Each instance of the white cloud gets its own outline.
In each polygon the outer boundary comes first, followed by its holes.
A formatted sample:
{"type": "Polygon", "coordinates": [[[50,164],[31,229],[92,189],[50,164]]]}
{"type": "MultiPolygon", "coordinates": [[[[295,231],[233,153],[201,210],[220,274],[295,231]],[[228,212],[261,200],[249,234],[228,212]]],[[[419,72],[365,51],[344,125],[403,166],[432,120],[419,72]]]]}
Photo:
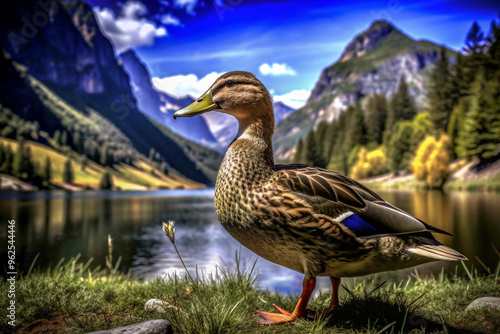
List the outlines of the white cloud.
{"type": "Polygon", "coordinates": [[[195,14],[194,9],[196,6],[198,2],[198,0],[174,0],[174,7],[183,8],[189,13],[193,15],[195,14]]]}
{"type": "Polygon", "coordinates": [[[161,18],[161,22],[166,25],[169,25],[178,26],[182,25],[179,19],[169,13],[170,14],[162,15],[161,18]]]}
{"type": "Polygon", "coordinates": [[[153,77],[152,81],[156,89],[177,97],[182,97],[188,95],[197,98],[207,90],[222,73],[213,72],[200,79],[195,74],[179,75],[161,78],[157,77],[153,77]]]}
{"type": "Polygon", "coordinates": [[[115,52],[118,54],[131,48],[143,45],[152,45],[156,37],[167,36],[167,31],[164,27],[158,26],[154,22],[150,21],[143,17],[147,11],[145,5],[136,1],[128,1],[123,6],[120,14],[116,15],[113,11],[106,7],[100,8],[95,6],[94,12],[101,31],[110,39],[115,48],[115,52]]]}
{"type": "Polygon", "coordinates": [[[296,75],[296,74],[295,70],[290,67],[286,64],[282,64],[274,63],[271,65],[264,63],[259,68],[260,72],[264,75],[296,75]]]}
{"type": "Polygon", "coordinates": [[[300,89],[302,90],[294,90],[288,93],[281,95],[274,95],[272,99],[276,102],[282,102],[287,105],[295,109],[298,109],[305,105],[306,102],[309,97],[311,92],[304,89],[300,89]]]}
{"type": "Polygon", "coordinates": [[[166,29],[164,27],[161,27],[157,28],[155,32],[157,38],[158,37],[162,37],[167,35],[168,34],[166,29]]]}

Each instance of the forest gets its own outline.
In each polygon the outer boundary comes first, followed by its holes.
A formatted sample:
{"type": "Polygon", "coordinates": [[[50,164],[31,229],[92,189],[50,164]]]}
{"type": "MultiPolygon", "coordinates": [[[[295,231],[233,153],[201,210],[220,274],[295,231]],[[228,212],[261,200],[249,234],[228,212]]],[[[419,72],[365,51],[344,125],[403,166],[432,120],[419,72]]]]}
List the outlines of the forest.
{"type": "Polygon", "coordinates": [[[478,159],[478,167],[499,159],[500,146],[500,23],[492,21],[490,30],[486,35],[475,22],[467,34],[464,47],[455,59],[446,55],[445,48],[441,48],[440,56],[430,75],[425,108],[418,108],[410,92],[410,88],[404,76],[400,78],[397,92],[388,98],[383,94],[374,95],[350,107],[331,123],[322,122],[308,133],[304,140],[300,139],[295,149],[294,162],[318,166],[339,171],[356,179],[364,179],[388,172],[396,173],[411,172],[417,180],[424,180],[430,188],[440,188],[450,175],[449,163],[459,158],[463,160],[478,159]]]}

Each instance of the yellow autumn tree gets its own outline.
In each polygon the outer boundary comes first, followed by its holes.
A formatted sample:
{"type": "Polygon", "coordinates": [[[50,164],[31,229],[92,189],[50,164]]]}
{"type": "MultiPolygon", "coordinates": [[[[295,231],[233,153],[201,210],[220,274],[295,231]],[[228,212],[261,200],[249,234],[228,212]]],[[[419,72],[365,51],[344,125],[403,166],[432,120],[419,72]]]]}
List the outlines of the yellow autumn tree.
{"type": "Polygon", "coordinates": [[[387,161],[385,153],[380,149],[378,149],[368,152],[365,147],[362,147],[358,153],[356,162],[351,171],[351,177],[355,179],[362,179],[373,176],[381,174],[387,171],[387,161]]]}
{"type": "Polygon", "coordinates": [[[415,157],[412,163],[414,173],[414,177],[418,180],[425,180],[427,175],[427,166],[426,164],[431,154],[436,148],[436,140],[431,136],[427,136],[421,143],[418,149],[415,157]]]}
{"type": "Polygon", "coordinates": [[[433,137],[429,136],[424,139],[418,148],[416,156],[412,163],[415,178],[419,180],[425,180],[428,186],[435,188],[441,187],[448,177],[449,174],[448,165],[451,159],[449,149],[450,142],[448,136],[442,135],[437,142],[433,137]]]}
{"type": "Polygon", "coordinates": [[[385,154],[383,150],[381,149],[376,149],[367,153],[367,161],[370,167],[368,174],[370,174],[367,176],[374,176],[379,175],[388,171],[387,164],[387,159],[385,154]]]}
{"type": "Polygon", "coordinates": [[[350,176],[355,179],[362,179],[367,177],[367,168],[369,167],[366,160],[367,155],[367,151],[365,147],[364,146],[359,149],[356,159],[356,162],[353,167],[351,171],[350,176]]]}
{"type": "Polygon", "coordinates": [[[447,179],[449,175],[449,171],[448,166],[451,160],[449,149],[450,143],[448,135],[442,135],[436,145],[435,150],[431,154],[427,163],[427,183],[430,187],[437,188],[441,187],[447,179]]]}

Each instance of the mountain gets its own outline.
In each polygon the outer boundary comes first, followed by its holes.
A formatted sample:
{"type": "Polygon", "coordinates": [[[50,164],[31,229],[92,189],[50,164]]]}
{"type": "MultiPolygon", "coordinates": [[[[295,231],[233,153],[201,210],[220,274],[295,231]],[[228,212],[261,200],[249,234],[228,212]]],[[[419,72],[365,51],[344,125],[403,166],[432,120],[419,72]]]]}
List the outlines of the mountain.
{"type": "Polygon", "coordinates": [[[157,91],[152,84],[150,75],[146,67],[138,58],[133,50],[129,50],[117,56],[125,71],[129,76],[133,94],[140,111],[164,125],[174,132],[188,139],[208,146],[216,144],[217,142],[206,123],[205,119],[201,117],[190,119],[181,118],[174,121],[173,117],[173,113],[179,109],[190,104],[194,101],[188,97],[178,99],[162,92],[157,91]]]}
{"type": "Polygon", "coordinates": [[[274,104],[275,122],[278,123],[280,122],[287,117],[293,112],[296,110],[286,105],[282,102],[275,102],[274,104]]]}
{"type": "MultiPolygon", "coordinates": [[[[2,95],[1,103],[23,118],[39,122],[39,130],[54,138],[57,133],[66,133],[65,145],[95,161],[110,161],[114,163],[129,163],[139,155],[158,163],[165,163],[172,169],[194,181],[209,184],[215,180],[198,167],[200,163],[195,154],[187,154],[186,147],[180,144],[139,111],[130,83],[129,76],[115,57],[112,45],[99,29],[91,7],[84,2],[69,2],[61,3],[56,1],[38,2],[23,0],[4,4],[0,16],[0,43],[4,56],[2,72],[3,79],[2,92],[6,87],[11,93],[2,95]]],[[[209,149],[198,148],[197,152],[200,156],[212,154],[209,149]]]]}
{"type": "MultiPolygon", "coordinates": [[[[426,81],[429,77],[430,70],[439,57],[439,45],[425,40],[414,40],[386,21],[374,21],[367,30],[359,34],[347,45],[339,59],[334,63],[323,70],[305,106],[299,109],[278,124],[276,131],[275,152],[278,158],[285,159],[290,157],[299,138],[303,138],[311,128],[315,127],[322,121],[330,122],[338,117],[349,106],[360,100],[364,103],[365,97],[382,93],[388,97],[392,95],[397,89],[400,78],[404,74],[410,90],[420,108],[425,107],[426,81]]],[[[455,56],[454,51],[448,50],[449,56],[455,56]]]]}

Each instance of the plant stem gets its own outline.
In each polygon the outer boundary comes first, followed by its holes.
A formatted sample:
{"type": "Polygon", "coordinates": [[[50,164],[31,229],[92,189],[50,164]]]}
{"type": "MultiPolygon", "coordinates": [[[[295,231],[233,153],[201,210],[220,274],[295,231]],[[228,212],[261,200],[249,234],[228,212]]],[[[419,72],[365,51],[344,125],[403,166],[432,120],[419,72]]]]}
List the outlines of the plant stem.
{"type": "Polygon", "coordinates": [[[174,242],[173,244],[175,249],[182,264],[190,279],[193,283],[195,286],[196,284],[189,272],[179,252],[174,242]]]}

